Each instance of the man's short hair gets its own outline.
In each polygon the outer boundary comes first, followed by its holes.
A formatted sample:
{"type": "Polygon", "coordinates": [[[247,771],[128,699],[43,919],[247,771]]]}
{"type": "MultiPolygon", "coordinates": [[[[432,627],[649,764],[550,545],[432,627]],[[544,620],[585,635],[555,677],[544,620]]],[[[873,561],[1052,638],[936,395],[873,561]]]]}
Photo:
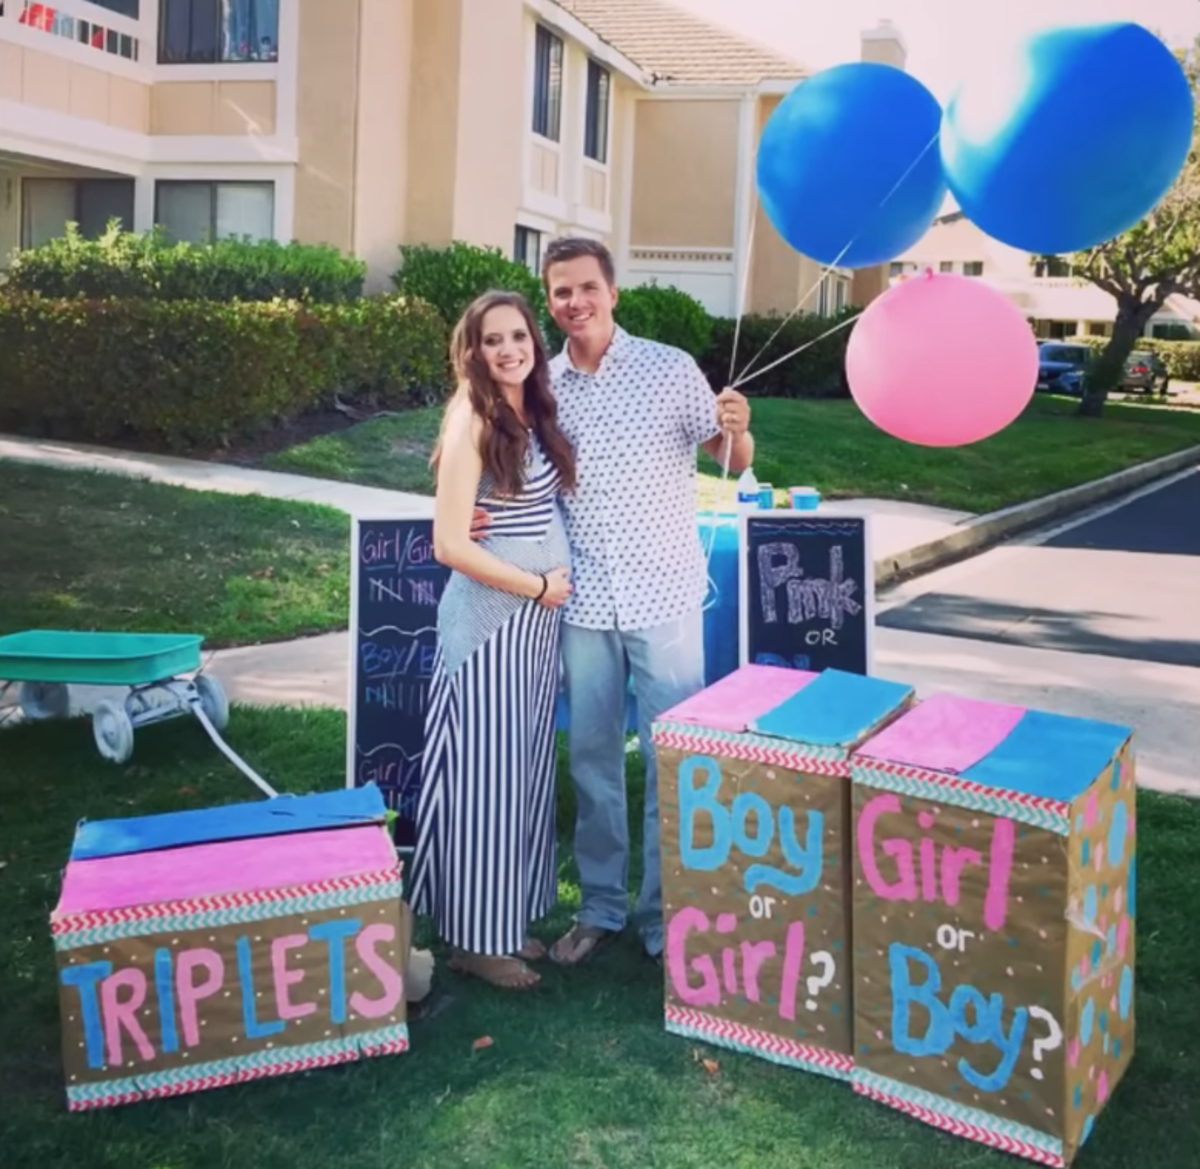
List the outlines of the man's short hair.
{"type": "Polygon", "coordinates": [[[597,260],[607,283],[611,287],[616,285],[614,260],[610,251],[602,242],[582,237],[563,237],[551,241],[545,251],[542,262],[542,278],[547,292],[549,292],[548,275],[551,265],[572,260],[586,256],[592,256],[597,260]]]}

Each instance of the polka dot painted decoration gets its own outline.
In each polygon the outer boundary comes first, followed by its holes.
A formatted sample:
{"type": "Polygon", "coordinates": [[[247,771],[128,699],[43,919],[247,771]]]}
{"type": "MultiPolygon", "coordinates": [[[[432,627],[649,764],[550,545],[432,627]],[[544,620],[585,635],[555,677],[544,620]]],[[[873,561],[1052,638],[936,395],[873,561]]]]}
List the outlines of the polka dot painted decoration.
{"type": "Polygon", "coordinates": [[[1129,728],[940,696],[921,703],[853,755],[853,940],[855,956],[855,1090],[926,1121],[1047,1165],[1069,1165],[1089,1136],[1128,1066],[1134,1048],[1134,765],[1129,728]]]}

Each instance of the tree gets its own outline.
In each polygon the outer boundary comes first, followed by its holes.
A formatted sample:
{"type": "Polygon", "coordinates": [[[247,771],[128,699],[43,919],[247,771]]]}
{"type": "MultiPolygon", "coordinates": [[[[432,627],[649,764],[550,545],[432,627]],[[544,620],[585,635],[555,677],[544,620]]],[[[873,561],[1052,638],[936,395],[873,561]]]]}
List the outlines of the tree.
{"type": "MultiPolygon", "coordinates": [[[[1200,299],[1200,104],[1192,151],[1176,183],[1147,217],[1121,236],[1070,257],[1075,273],[1111,295],[1116,300],[1117,310],[1112,336],[1088,374],[1078,413],[1090,417],[1100,417],[1109,392],[1120,385],[1127,359],[1150,320],[1171,295],[1181,294],[1200,299]]],[[[1200,77],[1200,51],[1191,52],[1183,62],[1194,90],[1200,77]]]]}

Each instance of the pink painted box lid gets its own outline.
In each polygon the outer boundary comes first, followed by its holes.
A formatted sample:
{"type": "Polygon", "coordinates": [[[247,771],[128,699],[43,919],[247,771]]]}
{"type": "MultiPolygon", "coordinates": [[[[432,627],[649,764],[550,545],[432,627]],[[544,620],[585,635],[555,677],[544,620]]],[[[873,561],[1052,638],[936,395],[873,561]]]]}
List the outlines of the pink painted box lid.
{"type": "Polygon", "coordinates": [[[747,664],[661,715],[659,721],[688,723],[704,727],[738,733],[747,731],[752,722],[797,693],[818,677],[816,673],[767,665],[747,664]]]}
{"type": "Polygon", "coordinates": [[[395,851],[385,827],[375,824],[266,837],[195,844],[184,847],[71,861],[67,866],[56,916],[234,893],[293,887],[352,875],[382,872],[399,867],[395,851]]]}

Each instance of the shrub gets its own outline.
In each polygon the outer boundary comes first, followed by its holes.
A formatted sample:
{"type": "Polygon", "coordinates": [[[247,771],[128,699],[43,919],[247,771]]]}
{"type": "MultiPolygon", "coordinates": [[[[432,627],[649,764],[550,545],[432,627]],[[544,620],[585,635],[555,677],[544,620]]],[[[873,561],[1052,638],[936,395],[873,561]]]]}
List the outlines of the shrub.
{"type": "MultiPolygon", "coordinates": [[[[749,372],[751,376],[787,355],[787,359],[742,387],[743,392],[752,397],[835,397],[849,394],[844,375],[845,350],[850,330],[849,326],[821,340],[816,340],[840,322],[848,320],[859,311],[847,308],[840,316],[832,318],[803,313],[787,321],[779,315],[746,314],[742,319],[734,369],[735,378],[740,377],[750,362],[758,355],[749,372]],[[806,344],[811,346],[799,353],[792,352],[806,344]]],[[[699,364],[715,387],[728,384],[737,321],[733,319],[719,318],[714,321],[712,342],[699,364]]]]}
{"type": "Polygon", "coordinates": [[[278,298],[319,303],[340,303],[361,297],[366,265],[327,246],[227,239],[208,244],[169,243],[160,231],[141,233],[122,232],[114,222],[98,240],[84,239],[72,223],[65,236],[14,254],[7,289],[54,297],[82,297],[99,300],[109,297],[154,298],[173,300],[268,301],[278,298]]]}
{"type": "Polygon", "coordinates": [[[521,293],[539,317],[544,316],[544,302],[539,278],[524,265],[509,259],[497,248],[487,248],[456,241],[447,248],[436,248],[426,245],[401,245],[402,265],[391,279],[400,293],[421,299],[434,307],[451,329],[474,298],[490,290],[499,289],[521,293]]]}
{"type": "Polygon", "coordinates": [[[714,321],[698,300],[678,289],[651,284],[621,289],[615,315],[617,322],[631,333],[682,349],[699,359],[707,352],[712,342],[714,321]]]}
{"type": "Polygon", "coordinates": [[[345,399],[380,410],[441,403],[452,383],[448,362],[448,334],[445,322],[432,306],[416,298],[392,294],[365,298],[347,305],[313,306],[304,319],[310,332],[308,339],[315,347],[311,360],[323,366],[322,383],[330,397],[333,389],[345,399]]]}
{"type": "MultiPolygon", "coordinates": [[[[1158,355],[1164,362],[1172,379],[1187,382],[1200,382],[1200,340],[1180,341],[1151,338],[1139,338],[1134,345],[1134,350],[1150,351],[1158,355]]],[[[1107,346],[1109,337],[1076,336],[1065,339],[1064,343],[1084,345],[1098,352],[1107,346]]]]}
{"type": "Polygon", "coordinates": [[[59,298],[10,293],[0,297],[0,426],[61,437],[110,441],[132,436],[178,450],[251,435],[330,400],[338,389],[385,404],[403,405],[426,400],[445,384],[445,328],[439,316],[427,306],[388,296],[348,305],[312,306],[293,301],[241,302],[59,298]]]}

